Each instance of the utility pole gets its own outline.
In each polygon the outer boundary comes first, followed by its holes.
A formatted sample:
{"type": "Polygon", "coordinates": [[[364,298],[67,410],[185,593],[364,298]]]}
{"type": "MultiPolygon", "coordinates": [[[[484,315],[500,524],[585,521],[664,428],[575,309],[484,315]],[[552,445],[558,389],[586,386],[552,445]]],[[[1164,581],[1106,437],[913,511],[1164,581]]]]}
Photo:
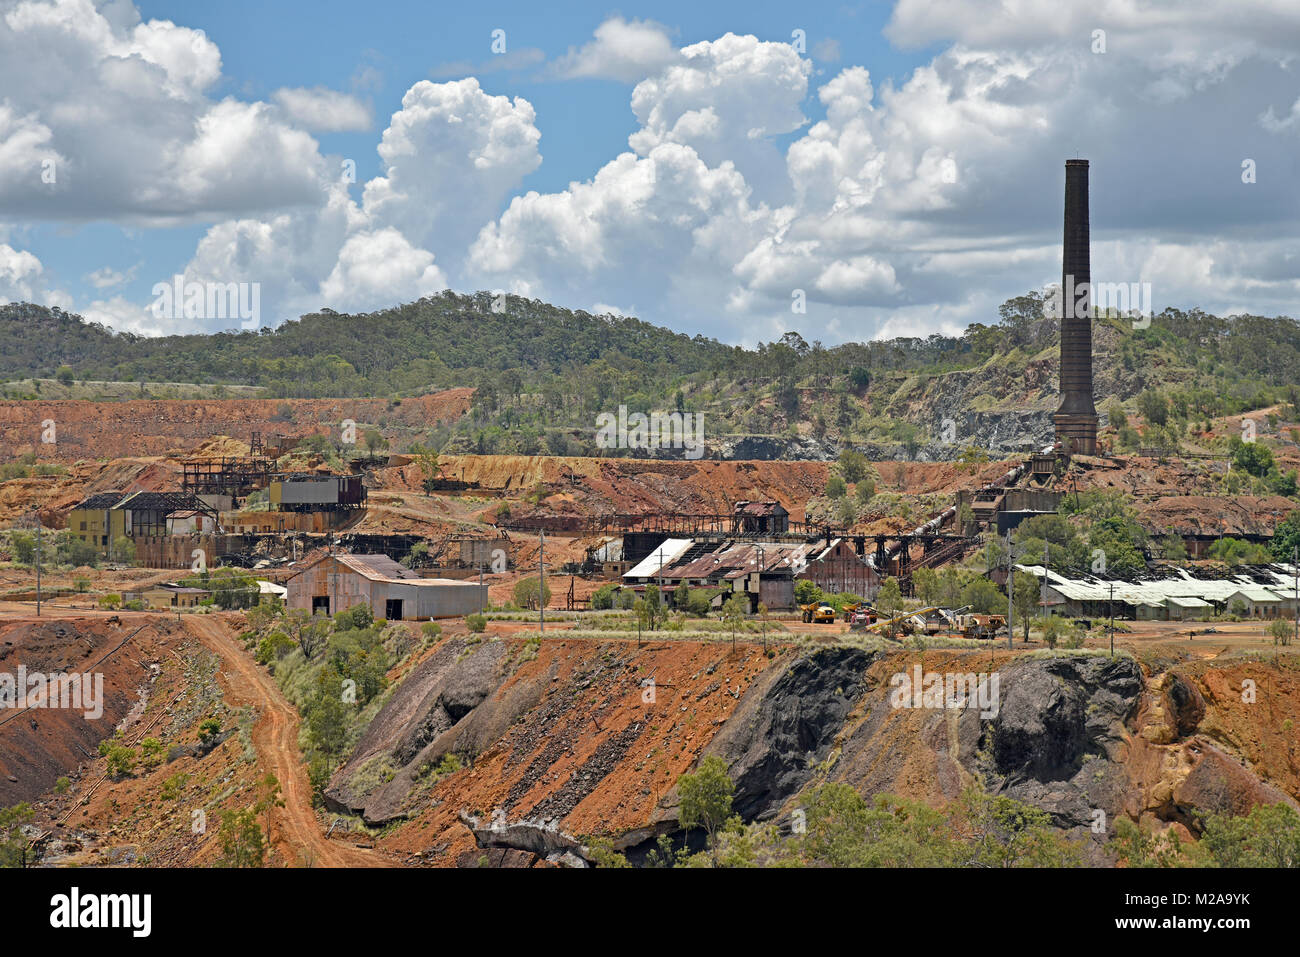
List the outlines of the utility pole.
{"type": "Polygon", "coordinates": [[[545,581],[544,558],[544,548],[545,534],[543,528],[539,532],[539,631],[544,634],[545,622],[544,614],[545,610],[545,581]]]}
{"type": "Polygon", "coordinates": [[[1014,608],[1013,595],[1013,587],[1014,565],[1011,544],[1011,531],[1009,527],[1006,534],[1007,563],[1008,569],[1007,583],[1008,607],[1007,625],[1008,629],[1008,646],[1009,650],[1013,649],[1013,639],[1014,635],[1013,622],[1013,612],[1014,608]]]}
{"type": "Polygon", "coordinates": [[[37,617],[41,616],[42,595],[41,590],[41,523],[38,509],[34,509],[33,513],[35,520],[35,538],[36,542],[34,559],[36,568],[36,591],[37,595],[36,606],[37,617]]]}
{"type": "Polygon", "coordinates": [[[1113,580],[1110,584],[1109,612],[1110,652],[1110,656],[1114,658],[1114,616],[1113,603],[1114,583],[1113,580]]]}
{"type": "Polygon", "coordinates": [[[1300,648],[1300,543],[1293,547],[1294,596],[1296,607],[1295,630],[1295,644],[1300,648]]]}
{"type": "Polygon", "coordinates": [[[1049,543],[1045,536],[1044,541],[1043,575],[1040,590],[1040,600],[1041,614],[1045,619],[1048,613],[1047,608],[1047,573],[1049,566],[1049,543]]]}
{"type": "Polygon", "coordinates": [[[478,566],[479,578],[478,582],[480,590],[480,614],[485,610],[485,596],[483,578],[483,564],[481,561],[478,566]]]}

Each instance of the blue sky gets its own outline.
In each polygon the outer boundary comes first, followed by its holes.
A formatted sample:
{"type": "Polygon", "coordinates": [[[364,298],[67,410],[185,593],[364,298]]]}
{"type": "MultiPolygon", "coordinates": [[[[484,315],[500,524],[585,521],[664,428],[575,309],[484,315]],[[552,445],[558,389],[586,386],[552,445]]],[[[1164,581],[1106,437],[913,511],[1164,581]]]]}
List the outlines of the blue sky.
{"type": "Polygon", "coordinates": [[[506,290],[582,309],[628,313],[685,331],[751,344],[791,328],[824,341],[958,331],[971,321],[992,321],[999,301],[1050,281],[1058,271],[1061,164],[1077,152],[1093,160],[1094,279],[1153,283],[1155,305],[1290,314],[1300,287],[1300,261],[1293,249],[1300,189],[1300,83],[1292,54],[1300,40],[1300,12],[1281,0],[1244,0],[1227,16],[1206,0],[1175,5],[1118,0],[1102,5],[1025,0],[1014,17],[992,0],[803,5],[785,3],[657,3],[634,8],[572,3],[540,12],[536,4],[308,3],[0,0],[0,225],[0,299],[45,302],[145,335],[233,327],[227,316],[160,317],[150,309],[154,285],[178,273],[197,283],[258,283],[264,325],[327,305],[345,312],[379,308],[450,288],[506,290]],[[355,182],[338,182],[342,161],[355,163],[355,182]],[[61,173],[53,184],[39,179],[45,162],[61,173]],[[492,52],[495,30],[504,31],[505,55],[492,52]]]}
{"type": "MultiPolygon", "coordinates": [[[[599,24],[624,8],[572,2],[553,9],[532,3],[501,3],[484,7],[422,2],[379,2],[374,18],[366,18],[353,0],[328,0],[312,5],[309,18],[298,4],[227,0],[221,4],[199,7],[187,2],[136,3],[143,17],[165,19],[203,29],[221,48],[224,78],[220,92],[247,98],[268,98],[277,87],[318,85],[353,91],[359,84],[374,102],[379,119],[397,109],[406,90],[418,80],[460,78],[466,71],[440,72],[439,67],[464,61],[492,64],[491,35],[496,28],[506,30],[507,50],[539,49],[551,60],[586,41],[599,24]],[[377,84],[371,93],[362,71],[377,84]]],[[[627,102],[631,84],[602,78],[557,82],[541,77],[539,68],[527,66],[499,72],[474,71],[487,93],[525,97],[537,108],[546,162],[522,182],[525,189],[560,190],[572,180],[590,178],[609,156],[623,149],[637,124],[627,102]]],[[[658,3],[637,17],[663,21],[679,45],[713,39],[727,32],[751,33],[764,40],[789,41],[794,29],[804,29],[809,48],[831,38],[842,51],[841,59],[873,64],[873,77],[903,77],[926,58],[923,52],[895,50],[881,35],[892,5],[884,2],[831,5],[794,16],[789,2],[732,4],[658,3]]],[[[357,159],[359,173],[366,178],[380,172],[373,132],[322,135],[322,148],[357,159]]],[[[817,113],[816,99],[810,96],[810,116],[817,113]]]]}

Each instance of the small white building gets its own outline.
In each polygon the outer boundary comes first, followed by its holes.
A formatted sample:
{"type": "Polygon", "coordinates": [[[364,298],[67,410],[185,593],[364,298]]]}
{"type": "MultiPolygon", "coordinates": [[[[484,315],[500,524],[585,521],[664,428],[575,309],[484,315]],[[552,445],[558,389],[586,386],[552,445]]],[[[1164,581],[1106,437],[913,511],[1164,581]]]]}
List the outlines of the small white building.
{"type": "Polygon", "coordinates": [[[196,510],[179,510],[166,515],[166,527],[169,535],[210,534],[215,533],[217,526],[216,517],[208,513],[196,510]]]}
{"type": "Polygon", "coordinates": [[[286,587],[267,580],[257,580],[260,598],[275,597],[284,602],[287,598],[288,589],[286,587]]]}

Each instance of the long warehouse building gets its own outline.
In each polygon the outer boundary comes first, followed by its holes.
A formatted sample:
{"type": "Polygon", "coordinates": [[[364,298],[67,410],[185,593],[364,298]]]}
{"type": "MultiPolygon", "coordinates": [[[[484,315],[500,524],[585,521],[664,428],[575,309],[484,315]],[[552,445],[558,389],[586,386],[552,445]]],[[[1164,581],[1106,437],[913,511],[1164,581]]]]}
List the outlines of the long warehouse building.
{"type": "Polygon", "coordinates": [[[376,619],[397,620],[418,620],[461,616],[481,611],[487,605],[487,586],[453,579],[424,578],[385,555],[336,554],[320,555],[307,562],[286,583],[288,608],[332,615],[359,604],[367,604],[376,619]]]}

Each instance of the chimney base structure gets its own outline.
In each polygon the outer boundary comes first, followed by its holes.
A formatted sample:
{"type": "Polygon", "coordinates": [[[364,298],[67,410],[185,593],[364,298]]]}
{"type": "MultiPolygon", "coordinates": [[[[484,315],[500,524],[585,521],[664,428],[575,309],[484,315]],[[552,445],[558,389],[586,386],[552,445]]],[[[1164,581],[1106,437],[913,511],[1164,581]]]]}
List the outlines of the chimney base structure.
{"type": "Polygon", "coordinates": [[[1053,417],[1056,438],[1063,450],[1071,454],[1094,455],[1097,450],[1098,417],[1094,407],[1092,365],[1089,210],[1088,191],[1088,160],[1066,160],[1062,284],[1059,300],[1061,307],[1060,389],[1063,403],[1053,417]]]}

